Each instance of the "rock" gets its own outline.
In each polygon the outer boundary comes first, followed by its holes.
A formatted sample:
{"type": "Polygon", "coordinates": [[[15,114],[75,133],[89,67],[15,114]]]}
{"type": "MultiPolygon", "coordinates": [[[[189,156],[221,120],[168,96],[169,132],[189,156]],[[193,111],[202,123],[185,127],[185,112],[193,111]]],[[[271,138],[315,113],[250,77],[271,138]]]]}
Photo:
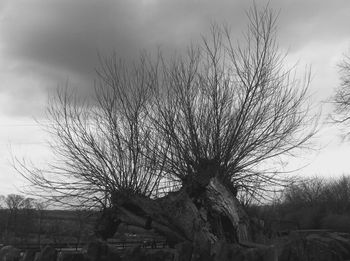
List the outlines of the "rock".
{"type": "Polygon", "coordinates": [[[278,261],[278,257],[277,250],[274,246],[259,246],[261,247],[257,247],[245,249],[242,251],[244,258],[241,260],[250,261],[278,261]]]}
{"type": "Polygon", "coordinates": [[[142,260],[157,261],[173,261],[175,256],[174,253],[166,250],[151,250],[153,251],[146,252],[145,259],[142,260]]]}
{"type": "Polygon", "coordinates": [[[85,260],[90,261],[117,261],[122,260],[119,254],[119,252],[117,248],[111,245],[108,245],[105,241],[95,240],[91,242],[87,245],[87,247],[85,256],[85,260]]]}
{"type": "Polygon", "coordinates": [[[5,246],[0,249],[0,261],[18,261],[20,258],[20,250],[12,246],[5,246]]]}
{"type": "Polygon", "coordinates": [[[232,260],[239,261],[278,261],[278,255],[277,250],[275,246],[271,246],[252,243],[236,244],[231,244],[223,241],[219,241],[212,247],[211,254],[213,261],[234,261],[232,260]]]}
{"type": "MultiPolygon", "coordinates": [[[[324,256],[325,255],[329,256],[329,258],[334,258],[334,260],[339,260],[343,260],[343,257],[348,256],[349,252],[339,241],[332,238],[328,236],[330,235],[325,236],[321,236],[318,235],[314,236],[310,236],[306,237],[307,242],[308,246],[308,251],[309,256],[313,256],[311,257],[317,256],[317,252],[324,252],[324,256]]],[[[333,259],[326,259],[329,260],[333,260],[333,259]]]]}
{"type": "Polygon", "coordinates": [[[279,257],[279,261],[290,261],[294,260],[307,261],[341,261],[349,257],[349,251],[343,241],[340,240],[333,237],[328,233],[324,234],[311,233],[311,234],[301,236],[295,233],[293,233],[288,239],[287,243],[283,246],[279,257]]]}
{"type": "Polygon", "coordinates": [[[338,245],[342,247],[342,255],[344,259],[350,259],[350,238],[346,238],[349,237],[349,234],[335,233],[329,233],[329,236],[337,242],[338,245]]]}
{"type": "Polygon", "coordinates": [[[57,261],[84,261],[85,259],[84,255],[82,253],[70,252],[61,252],[58,256],[58,257],[57,261]]]}
{"type": "Polygon", "coordinates": [[[107,244],[104,242],[97,240],[96,240],[88,243],[86,253],[86,259],[89,261],[99,261],[102,256],[106,256],[108,248],[107,244]]]}
{"type": "Polygon", "coordinates": [[[56,261],[57,257],[57,253],[56,249],[50,246],[45,246],[39,254],[38,256],[37,254],[35,261],[56,261]]]}
{"type": "Polygon", "coordinates": [[[24,253],[22,261],[33,261],[35,260],[36,252],[35,250],[29,249],[30,250],[26,250],[24,253]]]}
{"type": "Polygon", "coordinates": [[[212,260],[215,261],[231,261],[233,260],[238,261],[245,260],[242,248],[239,245],[235,244],[230,244],[226,242],[222,241],[219,241],[215,243],[215,244],[212,248],[211,252],[212,260]]]}
{"type": "Polygon", "coordinates": [[[175,249],[177,249],[178,253],[178,260],[181,261],[191,261],[192,254],[193,248],[191,243],[189,242],[183,242],[176,245],[175,244],[175,249]]]}
{"type": "Polygon", "coordinates": [[[123,260],[121,258],[118,250],[117,247],[110,245],[108,245],[107,253],[106,258],[106,260],[111,261],[119,261],[123,260]]]}
{"type": "Polygon", "coordinates": [[[272,245],[273,246],[267,246],[263,253],[263,260],[266,261],[278,261],[278,254],[277,247],[276,247],[272,245]]]}
{"type": "Polygon", "coordinates": [[[277,261],[278,259],[278,254],[277,247],[273,245],[268,245],[249,242],[242,242],[240,245],[244,247],[242,250],[242,252],[246,259],[243,260],[249,260],[273,261],[277,261]]]}
{"type": "Polygon", "coordinates": [[[146,261],[144,260],[145,256],[145,250],[140,247],[142,246],[135,246],[137,247],[133,247],[126,250],[123,256],[122,260],[129,261],[137,261],[141,260],[146,261]]]}
{"type": "Polygon", "coordinates": [[[36,252],[34,257],[34,261],[38,261],[40,256],[40,252],[36,252]]]}
{"type": "MultiPolygon", "coordinates": [[[[154,249],[144,249],[139,246],[138,246],[126,250],[124,254],[123,255],[121,260],[126,261],[141,261],[139,260],[146,261],[174,261],[176,256],[174,250],[154,249]]],[[[182,259],[177,259],[178,261],[182,261],[182,259]]]]}

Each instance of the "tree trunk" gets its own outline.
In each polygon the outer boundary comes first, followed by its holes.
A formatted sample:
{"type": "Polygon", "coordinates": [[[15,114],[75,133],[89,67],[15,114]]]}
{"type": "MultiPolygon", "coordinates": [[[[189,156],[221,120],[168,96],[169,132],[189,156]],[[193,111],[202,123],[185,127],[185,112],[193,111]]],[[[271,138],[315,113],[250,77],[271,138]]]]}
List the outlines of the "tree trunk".
{"type": "Polygon", "coordinates": [[[170,244],[174,244],[185,241],[190,241],[198,248],[203,250],[208,247],[208,244],[213,244],[219,240],[234,243],[247,240],[247,216],[237,200],[229,189],[216,177],[212,177],[205,183],[205,187],[196,191],[185,186],[176,192],[172,192],[163,198],[153,199],[137,196],[127,198],[116,197],[113,208],[104,213],[104,220],[97,229],[97,233],[104,238],[113,235],[120,223],[124,223],[148,229],[153,229],[158,233],[166,237],[170,244]]]}

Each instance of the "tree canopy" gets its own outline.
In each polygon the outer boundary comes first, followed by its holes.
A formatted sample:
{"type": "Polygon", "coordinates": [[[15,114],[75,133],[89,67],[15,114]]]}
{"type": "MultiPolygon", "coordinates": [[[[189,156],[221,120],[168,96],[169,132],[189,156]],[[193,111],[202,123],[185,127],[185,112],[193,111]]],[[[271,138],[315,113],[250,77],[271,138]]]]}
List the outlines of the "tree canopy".
{"type": "Polygon", "coordinates": [[[298,149],[305,148],[315,132],[315,117],[309,114],[307,95],[309,83],[309,72],[305,72],[304,79],[296,79],[293,68],[286,68],[285,63],[286,54],[280,51],[276,39],[276,16],[268,7],[258,10],[255,6],[247,12],[249,20],[243,41],[238,43],[233,40],[227,27],[213,25],[209,35],[204,37],[201,43],[189,46],[186,53],[167,59],[160,51],[156,57],[144,54],[135,63],[119,60],[116,54],[101,59],[94,95],[86,100],[67,88],[59,89],[49,102],[47,113],[50,124],[46,126],[53,138],[52,148],[58,159],[45,170],[17,162],[17,169],[38,189],[55,200],[89,206],[108,206],[121,197],[142,196],[148,198],[158,198],[184,187],[190,195],[197,196],[214,176],[235,195],[239,190],[254,196],[260,195],[272,186],[283,183],[281,164],[285,156],[294,155],[298,149]]]}

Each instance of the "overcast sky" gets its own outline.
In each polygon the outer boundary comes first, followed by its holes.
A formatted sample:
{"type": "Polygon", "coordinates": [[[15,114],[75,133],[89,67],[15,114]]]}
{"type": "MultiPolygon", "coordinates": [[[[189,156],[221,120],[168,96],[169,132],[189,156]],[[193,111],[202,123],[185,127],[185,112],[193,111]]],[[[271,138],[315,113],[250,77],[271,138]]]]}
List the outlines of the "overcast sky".
{"type": "MultiPolygon", "coordinates": [[[[180,51],[189,43],[198,41],[207,31],[212,22],[228,24],[232,30],[232,37],[239,37],[247,24],[245,12],[252,2],[240,0],[117,0],[110,1],[96,0],[0,0],[0,194],[14,193],[23,182],[10,165],[12,151],[17,155],[42,164],[48,156],[49,151],[45,143],[47,137],[33,119],[41,120],[44,113],[48,92],[68,82],[70,86],[84,90],[91,88],[95,75],[94,70],[98,65],[97,52],[108,55],[113,51],[125,58],[135,57],[141,49],[154,50],[160,46],[163,50],[180,51]]],[[[282,50],[288,51],[290,63],[299,61],[300,71],[307,65],[312,65],[312,78],[311,89],[313,105],[317,108],[334,93],[334,89],[338,84],[337,64],[350,47],[350,0],[321,1],[317,0],[270,0],[270,6],[279,12],[278,29],[278,40],[282,50]]],[[[320,175],[324,176],[339,175],[350,172],[350,162],[347,157],[350,153],[350,144],[342,142],[336,129],[324,124],[316,141],[321,150],[317,153],[294,162],[296,166],[310,163],[307,167],[300,171],[300,175],[320,175]]],[[[331,111],[330,105],[323,105],[323,118],[331,111]]],[[[258,6],[267,2],[256,0],[258,6]]]]}

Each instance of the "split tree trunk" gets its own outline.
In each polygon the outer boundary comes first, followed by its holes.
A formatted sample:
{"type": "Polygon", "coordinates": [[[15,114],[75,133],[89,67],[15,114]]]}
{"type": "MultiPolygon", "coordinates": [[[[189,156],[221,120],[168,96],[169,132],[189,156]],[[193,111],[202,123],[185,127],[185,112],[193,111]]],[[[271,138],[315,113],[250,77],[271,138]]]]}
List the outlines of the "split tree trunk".
{"type": "Polygon", "coordinates": [[[188,241],[195,245],[198,250],[207,248],[209,244],[213,244],[218,241],[224,241],[232,243],[236,243],[248,240],[247,229],[247,216],[238,201],[229,189],[216,177],[210,177],[196,193],[187,186],[182,187],[179,191],[170,193],[165,197],[157,199],[152,199],[138,196],[134,196],[126,199],[118,198],[115,200],[113,208],[109,210],[109,225],[100,226],[98,233],[104,237],[112,236],[120,223],[124,223],[148,229],[153,229],[158,233],[164,236],[172,244],[188,241]]]}

